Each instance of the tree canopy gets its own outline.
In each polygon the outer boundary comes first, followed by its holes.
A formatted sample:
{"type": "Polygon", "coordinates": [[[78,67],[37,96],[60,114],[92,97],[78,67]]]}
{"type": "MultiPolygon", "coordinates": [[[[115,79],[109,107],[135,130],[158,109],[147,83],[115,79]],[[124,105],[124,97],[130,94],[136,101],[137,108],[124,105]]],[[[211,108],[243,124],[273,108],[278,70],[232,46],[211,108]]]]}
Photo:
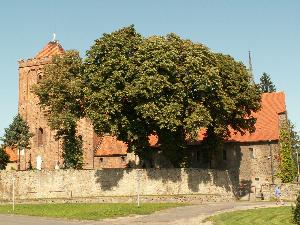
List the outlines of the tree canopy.
{"type": "Polygon", "coordinates": [[[187,141],[196,139],[200,128],[208,128],[208,134],[224,138],[229,137],[229,126],[240,132],[253,131],[255,120],[250,114],[260,108],[260,90],[251,82],[251,78],[243,64],[235,61],[232,57],[211,52],[205,45],[180,38],[175,34],[169,34],[165,36],[151,36],[146,38],[136,32],[132,25],[103,36],[96,40],[93,46],[87,51],[86,58],[83,64],[78,54],[72,58],[68,54],[56,57],[52,65],[47,68],[45,75],[49,77],[36,88],[36,92],[51,118],[49,120],[52,127],[59,130],[61,125],[70,118],[74,121],[82,117],[87,117],[92,121],[96,134],[110,133],[128,144],[129,151],[133,151],[143,158],[150,148],[148,139],[150,134],[157,134],[162,153],[168,157],[175,166],[183,166],[187,141]],[[55,60],[71,62],[59,65],[55,60]]]}
{"type": "Polygon", "coordinates": [[[20,114],[16,115],[18,116],[15,116],[12,122],[9,126],[8,128],[5,128],[5,132],[3,137],[0,139],[3,141],[3,145],[4,147],[8,147],[20,149],[30,149],[30,139],[33,135],[30,133],[28,124],[24,121],[20,114]]]}
{"type": "Polygon", "coordinates": [[[270,76],[266,73],[263,73],[263,74],[260,79],[260,83],[259,86],[261,90],[263,93],[267,93],[276,92],[276,90],[275,86],[271,80],[270,76]]]}
{"type": "Polygon", "coordinates": [[[12,122],[9,126],[8,128],[5,128],[5,132],[3,137],[0,138],[3,143],[0,148],[0,169],[5,169],[6,166],[9,161],[9,158],[4,149],[7,147],[14,149],[22,150],[23,149],[30,149],[30,139],[33,135],[30,133],[28,124],[23,119],[19,113],[17,116],[15,116],[12,122]]]}

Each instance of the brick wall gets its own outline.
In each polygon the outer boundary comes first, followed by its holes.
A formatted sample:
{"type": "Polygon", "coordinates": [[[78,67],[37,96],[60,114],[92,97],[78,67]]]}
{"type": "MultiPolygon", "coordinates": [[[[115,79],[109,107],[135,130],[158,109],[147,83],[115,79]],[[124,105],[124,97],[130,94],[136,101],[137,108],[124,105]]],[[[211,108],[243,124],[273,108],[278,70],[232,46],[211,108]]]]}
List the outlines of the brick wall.
{"type": "Polygon", "coordinates": [[[51,130],[47,124],[47,121],[45,117],[43,112],[38,104],[38,100],[37,96],[32,93],[32,86],[38,82],[42,78],[43,74],[43,66],[48,63],[50,59],[46,58],[41,60],[33,59],[19,62],[19,113],[28,124],[30,128],[30,132],[34,135],[31,139],[30,143],[31,147],[31,150],[26,150],[20,155],[21,161],[21,169],[26,169],[30,160],[34,168],[36,166],[36,160],[37,156],[41,156],[43,161],[42,164],[42,168],[54,168],[57,163],[62,162],[61,155],[61,144],[54,139],[55,132],[51,130]]]}

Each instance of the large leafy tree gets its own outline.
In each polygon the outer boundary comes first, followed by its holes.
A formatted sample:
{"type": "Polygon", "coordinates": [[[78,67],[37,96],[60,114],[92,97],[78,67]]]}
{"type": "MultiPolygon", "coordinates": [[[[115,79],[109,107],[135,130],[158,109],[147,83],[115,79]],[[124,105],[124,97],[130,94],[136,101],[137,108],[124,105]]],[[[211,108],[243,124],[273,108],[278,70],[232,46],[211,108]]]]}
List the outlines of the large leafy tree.
{"type": "Polygon", "coordinates": [[[175,166],[182,166],[186,144],[186,141],[197,137],[198,132],[201,127],[208,127],[209,135],[228,137],[229,131],[227,126],[232,126],[235,130],[243,132],[247,130],[253,131],[255,119],[250,116],[251,112],[259,109],[260,95],[256,86],[252,85],[246,69],[241,63],[237,63],[230,57],[212,53],[208,48],[200,44],[196,44],[188,40],[184,40],[173,34],[164,37],[154,36],[147,38],[142,38],[131,26],[109,34],[106,34],[95,42],[88,53],[85,68],[87,79],[86,83],[87,113],[92,120],[96,131],[104,131],[114,133],[119,139],[128,143],[130,149],[141,155],[147,150],[149,134],[154,133],[158,136],[160,145],[163,152],[175,166]]]}
{"type": "MultiPolygon", "coordinates": [[[[9,147],[14,149],[18,149],[18,151],[22,150],[23,149],[30,149],[30,139],[33,135],[34,134],[30,133],[28,124],[23,119],[19,113],[17,116],[15,116],[12,122],[9,126],[8,128],[5,128],[5,132],[3,137],[1,139],[3,143],[2,147],[1,145],[2,151],[1,149],[2,153],[5,147],[9,147]]],[[[4,153],[0,154],[3,156],[5,163],[6,157],[4,153]]]]}
{"type": "Polygon", "coordinates": [[[44,73],[43,77],[39,83],[33,87],[33,91],[39,98],[39,104],[43,107],[44,111],[47,116],[49,125],[52,129],[57,131],[56,136],[57,139],[62,139],[63,143],[63,152],[64,164],[66,168],[82,168],[83,162],[82,141],[76,132],[78,120],[84,115],[84,100],[83,89],[84,85],[82,77],[83,68],[82,63],[82,59],[77,51],[71,50],[60,56],[53,56],[52,63],[44,67],[44,73]]]}
{"type": "Polygon", "coordinates": [[[259,85],[262,92],[265,93],[276,92],[276,90],[275,86],[271,80],[270,76],[266,73],[263,73],[263,74],[260,79],[260,83],[259,85]]]}

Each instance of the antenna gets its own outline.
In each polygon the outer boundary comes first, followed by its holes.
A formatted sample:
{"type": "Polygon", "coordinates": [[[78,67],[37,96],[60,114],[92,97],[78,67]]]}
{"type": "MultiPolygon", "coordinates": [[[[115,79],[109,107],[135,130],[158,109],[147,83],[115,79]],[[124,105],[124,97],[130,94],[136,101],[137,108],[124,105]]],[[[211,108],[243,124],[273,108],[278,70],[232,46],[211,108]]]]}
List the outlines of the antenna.
{"type": "Polygon", "coordinates": [[[254,84],[253,67],[252,69],[251,51],[248,51],[249,57],[249,75],[250,73],[252,83],[254,84]]]}
{"type": "Polygon", "coordinates": [[[52,43],[53,42],[57,41],[56,40],[56,33],[53,33],[52,43]]]}

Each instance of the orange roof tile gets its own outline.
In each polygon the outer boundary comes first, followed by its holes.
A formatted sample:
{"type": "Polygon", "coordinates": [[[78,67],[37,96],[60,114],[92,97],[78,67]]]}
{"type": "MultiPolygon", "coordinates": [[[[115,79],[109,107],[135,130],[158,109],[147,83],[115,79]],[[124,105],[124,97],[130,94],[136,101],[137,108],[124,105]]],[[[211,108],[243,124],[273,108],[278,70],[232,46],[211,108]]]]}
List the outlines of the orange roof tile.
{"type": "Polygon", "coordinates": [[[17,161],[17,157],[16,150],[9,147],[7,147],[6,146],[5,151],[8,155],[9,157],[9,161],[11,162],[15,162],[17,161]]]}
{"type": "MultiPolygon", "coordinates": [[[[117,138],[113,136],[107,135],[105,135],[101,137],[99,136],[95,136],[94,139],[94,146],[96,146],[95,155],[98,156],[104,156],[119,155],[123,155],[127,154],[127,144],[121,141],[117,140],[117,138]]],[[[158,137],[155,135],[150,135],[149,138],[149,142],[150,146],[155,147],[157,147],[158,137]]]]}
{"type": "Polygon", "coordinates": [[[50,57],[54,55],[59,55],[64,53],[64,50],[60,44],[56,41],[51,41],[34,57],[40,59],[41,58],[50,57]]]}
{"type": "MultiPolygon", "coordinates": [[[[280,131],[279,124],[279,114],[286,112],[285,95],[283,92],[275,92],[271,93],[262,93],[262,100],[261,104],[262,106],[261,110],[252,114],[257,120],[255,126],[256,129],[254,133],[251,134],[248,132],[244,135],[237,133],[232,129],[230,128],[231,136],[227,141],[246,142],[252,142],[274,140],[278,140],[280,131]]],[[[199,132],[198,139],[199,141],[203,140],[204,135],[206,130],[202,129],[199,132]]]]}
{"type": "Polygon", "coordinates": [[[96,146],[96,148],[95,155],[100,156],[106,156],[119,155],[123,155],[127,154],[127,144],[124,143],[124,142],[117,140],[117,138],[113,136],[110,136],[106,135],[100,138],[99,139],[98,146],[96,146]]]}

